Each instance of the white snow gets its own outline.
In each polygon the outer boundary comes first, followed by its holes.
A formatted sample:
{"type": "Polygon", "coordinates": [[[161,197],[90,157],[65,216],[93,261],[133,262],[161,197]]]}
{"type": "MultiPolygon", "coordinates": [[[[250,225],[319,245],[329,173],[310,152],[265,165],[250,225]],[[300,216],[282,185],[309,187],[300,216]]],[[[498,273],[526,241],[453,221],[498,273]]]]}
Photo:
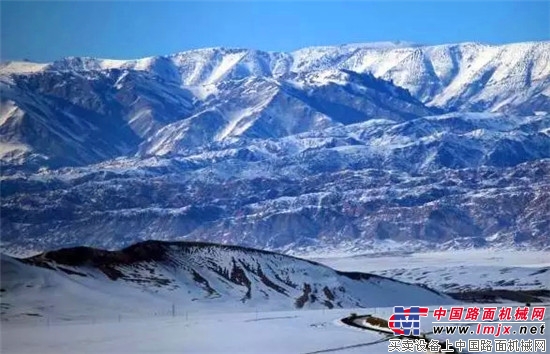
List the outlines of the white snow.
{"type": "Polygon", "coordinates": [[[173,305],[188,311],[217,312],[242,312],[257,309],[266,310],[286,310],[296,308],[297,299],[304,295],[306,286],[315,298],[307,296],[302,306],[306,308],[326,308],[329,302],[329,307],[390,306],[404,300],[408,304],[447,304],[457,302],[450,298],[420,287],[376,277],[360,279],[339,274],[330,268],[286,256],[238,250],[222,247],[204,247],[192,248],[174,245],[168,251],[170,262],[141,261],[130,265],[120,265],[109,272],[86,266],[73,267],[54,263],[47,263],[49,268],[33,266],[2,255],[1,286],[5,291],[2,295],[2,301],[5,306],[3,318],[17,321],[27,317],[29,313],[54,319],[74,319],[85,318],[92,314],[97,317],[109,317],[113,312],[124,315],[150,315],[167,311],[173,305]],[[239,269],[249,282],[248,286],[228,277],[239,269]],[[408,292],[407,299],[400,301],[398,293],[408,292]],[[106,276],[113,273],[118,275],[114,281],[106,276]]]}
{"type": "MultiPolygon", "coordinates": [[[[179,74],[183,84],[195,86],[220,82],[228,75],[232,77],[272,76],[277,77],[294,72],[301,73],[314,70],[337,69],[347,69],[363,73],[368,72],[408,89],[413,95],[429,105],[442,106],[456,102],[470,107],[478,103],[488,104],[487,111],[496,111],[509,103],[518,104],[548,89],[547,84],[550,73],[550,41],[494,45],[472,43],[449,44],[432,46],[421,46],[404,43],[371,43],[305,48],[292,52],[264,52],[252,50],[219,48],[209,48],[178,53],[165,58],[179,74]]],[[[65,58],[54,65],[28,62],[10,62],[0,65],[0,74],[27,73],[60,68],[65,69],[73,67],[86,70],[95,69],[122,68],[147,71],[154,70],[153,62],[162,57],[150,57],[134,60],[119,60],[84,58],[65,58]]]]}
{"type": "Polygon", "coordinates": [[[214,140],[219,141],[223,140],[230,136],[238,136],[242,134],[253,125],[255,119],[251,116],[260,111],[266,103],[263,104],[257,107],[253,107],[233,112],[227,117],[227,123],[215,137],[214,140]]]}
{"type": "MultiPolygon", "coordinates": [[[[368,309],[255,312],[233,314],[221,313],[212,314],[190,313],[180,313],[173,317],[167,315],[144,318],[113,317],[109,319],[92,319],[81,321],[48,322],[46,318],[23,323],[2,323],[2,353],[54,353],[58,354],[89,353],[298,353],[309,353],[323,350],[338,349],[336,353],[388,353],[387,337],[379,333],[352,328],[342,324],[339,320],[353,312],[360,314],[370,314],[387,319],[392,312],[392,308],[366,308],[368,309]]],[[[469,334],[465,336],[451,335],[432,335],[440,340],[450,339],[452,344],[457,339],[481,338],[489,337],[469,334]]],[[[421,319],[421,326],[423,331],[429,332],[437,321],[431,316],[421,319]]],[[[510,335],[499,338],[530,339],[540,339],[546,337],[540,334],[533,336],[510,335]]],[[[547,310],[545,320],[547,324],[550,316],[547,310]]],[[[515,324],[512,330],[517,330],[519,325],[515,324]]],[[[505,304],[514,307],[518,304],[505,304]]]]}
{"type": "Polygon", "coordinates": [[[388,265],[396,265],[402,268],[431,267],[441,266],[443,261],[445,266],[466,266],[470,265],[483,266],[529,267],[544,267],[550,266],[550,252],[546,251],[495,250],[479,249],[471,250],[459,250],[403,254],[397,253],[391,256],[371,254],[349,256],[341,255],[332,258],[327,256],[319,257],[312,255],[308,258],[325,264],[338,270],[351,271],[366,271],[384,270],[389,269],[388,265]]]}
{"type": "MultiPolygon", "coordinates": [[[[116,316],[109,320],[93,320],[77,322],[47,322],[43,319],[32,323],[20,324],[2,323],[2,353],[54,353],[58,354],[89,353],[284,353],[305,353],[320,350],[380,341],[384,337],[376,333],[353,329],[339,323],[339,319],[348,315],[350,310],[267,312],[230,314],[222,313],[212,314],[182,313],[175,317],[121,318],[121,323],[116,316]]],[[[346,351],[360,353],[368,349],[370,353],[386,353],[388,344],[383,342],[346,351]]]]}
{"type": "Polygon", "coordinates": [[[238,52],[236,53],[231,53],[224,56],[221,61],[218,65],[212,72],[209,77],[206,81],[206,83],[214,83],[222,79],[224,75],[234,67],[246,54],[246,52],[238,52]]]}
{"type": "Polygon", "coordinates": [[[6,143],[0,142],[0,158],[2,158],[9,154],[23,154],[27,152],[32,150],[28,146],[23,144],[10,143],[6,143]]]}
{"type": "Polygon", "coordinates": [[[550,289],[550,251],[526,251],[484,250],[461,250],[407,254],[381,255],[371,254],[348,257],[320,258],[315,257],[311,259],[343,271],[357,271],[373,273],[412,283],[423,283],[432,288],[444,291],[454,291],[471,288],[522,289],[550,289]]]}
{"type": "Polygon", "coordinates": [[[0,64],[0,74],[24,73],[30,73],[42,71],[49,64],[45,63],[36,63],[24,61],[13,61],[9,62],[0,64]]]}
{"type": "MultiPolygon", "coordinates": [[[[119,281],[102,281],[92,269],[83,270],[90,274],[95,274],[96,279],[84,278],[46,269],[33,269],[30,273],[27,267],[4,259],[2,270],[3,287],[18,288],[16,304],[8,293],[2,293],[3,312],[13,305],[19,306],[20,316],[2,316],[1,343],[2,353],[137,353],[305,353],[339,348],[342,353],[387,353],[388,343],[383,334],[347,327],[339,321],[353,312],[360,314],[372,314],[377,317],[388,318],[392,312],[392,307],[304,310],[266,310],[268,302],[257,302],[252,306],[237,306],[229,301],[220,307],[204,307],[180,302],[163,290],[136,291],[140,285],[120,286],[119,281]],[[6,284],[6,274],[13,270],[27,274],[23,277],[8,277],[12,281],[6,284]],[[53,307],[64,308],[63,313],[52,311],[53,307]],[[25,309],[24,303],[34,304],[25,309]],[[36,304],[41,304],[42,309],[37,310],[36,304]]],[[[388,269],[398,264],[408,269],[424,266],[425,270],[432,270],[447,259],[449,268],[467,264],[473,267],[465,270],[476,271],[476,267],[489,267],[502,264],[534,270],[548,262],[548,254],[544,252],[497,252],[488,255],[486,251],[416,253],[405,257],[377,257],[367,256],[343,258],[329,258],[322,260],[347,270],[388,269]]],[[[409,303],[411,293],[396,289],[394,305],[409,303]]],[[[232,261],[226,256],[214,252],[209,255],[223,267],[232,261]]],[[[432,316],[421,321],[423,331],[430,331],[435,321],[432,316]]],[[[435,338],[457,340],[457,336],[437,335],[435,338]]],[[[188,281],[180,273],[178,281],[184,284],[188,281]]],[[[217,288],[222,285],[208,278],[211,285],[217,288]]],[[[169,269],[160,267],[155,272],[167,273],[169,269]]],[[[478,273],[469,273],[465,278],[476,278],[478,273]]],[[[321,279],[327,275],[314,274],[315,279],[321,279]]],[[[191,288],[185,288],[195,295],[200,295],[191,288]]],[[[65,267],[73,270],[84,271],[80,268],[65,267]]],[[[481,337],[468,335],[461,339],[481,337]]],[[[137,272],[143,276],[147,274],[145,270],[137,272]]],[[[440,306],[429,306],[432,310],[440,306]]],[[[202,258],[207,265],[208,258],[202,258]]],[[[546,322],[550,314],[547,310],[546,322]]],[[[505,304],[512,307],[518,304],[505,304]]],[[[513,336],[519,339],[526,337],[513,336]]]]}

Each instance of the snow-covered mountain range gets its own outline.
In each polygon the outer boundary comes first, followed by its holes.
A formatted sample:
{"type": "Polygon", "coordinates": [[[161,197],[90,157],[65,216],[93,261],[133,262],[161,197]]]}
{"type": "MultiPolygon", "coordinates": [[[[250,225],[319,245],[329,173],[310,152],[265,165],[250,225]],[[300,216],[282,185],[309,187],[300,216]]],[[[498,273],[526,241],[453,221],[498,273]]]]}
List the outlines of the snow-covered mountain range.
{"type": "Polygon", "coordinates": [[[212,48],[136,60],[112,60],[89,58],[66,58],[52,63],[8,62],[0,65],[0,156],[2,164],[2,247],[13,252],[30,249],[40,251],[65,246],[125,247],[141,239],[203,240],[291,252],[329,247],[354,249],[391,248],[535,247],[544,249],[550,247],[550,41],[492,46],[473,43],[433,46],[422,46],[400,43],[365,44],[308,48],[289,53],[262,52],[256,50],[212,48]]]}
{"type": "Polygon", "coordinates": [[[172,311],[250,311],[261,305],[262,310],[320,309],[392,306],[403,303],[407,305],[434,305],[456,303],[452,298],[425,287],[401,282],[371,274],[339,272],[317,263],[274,253],[238,247],[196,243],[167,243],[148,241],[122,250],[112,252],[82,247],[55,251],[22,260],[1,256],[2,320],[13,320],[28,316],[77,319],[82,316],[113,317],[117,314],[166,314],[172,311]]]}
{"type": "Polygon", "coordinates": [[[179,85],[192,86],[214,85],[227,80],[237,80],[250,77],[268,77],[279,78],[294,74],[337,69],[345,69],[360,73],[370,72],[377,77],[394,82],[398,86],[405,88],[421,101],[431,106],[477,110],[503,111],[513,109],[529,113],[529,108],[521,109],[524,102],[530,107],[534,99],[541,108],[548,109],[550,58],[550,42],[528,42],[497,46],[475,43],[429,46],[422,46],[403,43],[380,43],[306,48],[291,53],[262,51],[245,49],[210,48],[135,60],[109,60],[90,58],[66,58],[52,63],[42,64],[13,62],[3,64],[2,72],[71,71],[88,71],[118,69],[145,71],[179,85]]]}

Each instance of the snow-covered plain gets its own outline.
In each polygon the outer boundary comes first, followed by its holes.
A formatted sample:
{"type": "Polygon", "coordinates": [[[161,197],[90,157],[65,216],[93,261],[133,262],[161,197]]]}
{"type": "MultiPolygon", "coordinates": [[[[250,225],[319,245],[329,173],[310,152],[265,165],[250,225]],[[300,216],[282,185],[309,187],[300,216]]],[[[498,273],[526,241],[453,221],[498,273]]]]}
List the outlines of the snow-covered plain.
{"type": "MultiPolygon", "coordinates": [[[[128,320],[89,323],[57,323],[48,325],[42,321],[29,325],[2,325],[2,353],[135,353],[139,352],[164,353],[303,353],[344,346],[378,341],[384,337],[372,332],[366,332],[352,329],[339,323],[339,318],[349,315],[349,310],[337,310],[315,311],[306,311],[224,314],[218,314],[147,318],[128,320]]],[[[387,351],[387,343],[383,342],[369,347],[377,352],[383,353],[387,351]]]]}
{"type": "MultiPolygon", "coordinates": [[[[40,320],[24,324],[2,324],[2,353],[181,353],[310,353],[335,349],[340,353],[388,353],[388,337],[379,333],[352,328],[341,323],[340,319],[347,316],[352,312],[360,314],[372,314],[378,317],[387,318],[392,312],[392,308],[372,309],[324,310],[304,310],[292,311],[202,314],[195,314],[141,318],[80,322],[50,323],[40,320]]],[[[437,335],[433,337],[443,340],[448,337],[453,342],[458,339],[479,338],[490,338],[486,336],[453,336],[437,335]]],[[[535,339],[548,338],[547,334],[530,336],[509,336],[500,338],[535,339]]],[[[433,318],[422,319],[422,327],[424,331],[430,332],[433,318]]],[[[546,324],[550,317],[547,312],[545,319],[546,324]]]]}
{"type": "Polygon", "coordinates": [[[543,289],[550,289],[550,251],[529,251],[491,250],[483,249],[481,250],[462,250],[405,254],[377,255],[368,254],[349,257],[344,256],[334,257],[309,257],[314,260],[341,271],[351,271],[368,272],[412,283],[422,283],[432,288],[443,291],[454,291],[485,288],[518,290],[543,289]]]}
{"type": "Polygon", "coordinates": [[[460,250],[433,252],[411,253],[401,253],[397,252],[391,255],[381,254],[369,254],[349,256],[343,254],[336,257],[321,256],[311,255],[305,258],[319,261],[339,270],[367,271],[384,270],[389,269],[388,265],[394,265],[401,268],[432,267],[441,266],[443,261],[446,266],[461,266],[465,265],[488,266],[531,267],[539,267],[550,266],[550,252],[546,251],[495,250],[481,249],[472,249],[470,250],[460,250]]]}

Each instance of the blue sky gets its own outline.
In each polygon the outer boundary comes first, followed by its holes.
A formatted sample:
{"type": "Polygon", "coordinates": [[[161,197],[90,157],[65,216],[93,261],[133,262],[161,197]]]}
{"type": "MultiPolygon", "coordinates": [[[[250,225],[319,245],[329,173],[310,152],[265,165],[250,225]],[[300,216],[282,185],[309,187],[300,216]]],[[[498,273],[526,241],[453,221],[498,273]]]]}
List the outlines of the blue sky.
{"type": "Polygon", "coordinates": [[[500,44],[519,41],[546,40],[550,39],[550,1],[469,1],[453,2],[444,0],[434,1],[308,1],[295,2],[287,1],[192,2],[186,1],[158,2],[128,1],[115,2],[97,1],[93,2],[71,1],[54,2],[36,1],[26,2],[1,0],[0,51],[2,60],[27,59],[38,61],[50,61],[66,56],[90,56],[114,58],[131,58],[172,53],[201,47],[224,46],[253,48],[265,50],[292,50],[307,46],[379,41],[395,41],[400,40],[426,44],[436,44],[470,41],[500,44]]]}

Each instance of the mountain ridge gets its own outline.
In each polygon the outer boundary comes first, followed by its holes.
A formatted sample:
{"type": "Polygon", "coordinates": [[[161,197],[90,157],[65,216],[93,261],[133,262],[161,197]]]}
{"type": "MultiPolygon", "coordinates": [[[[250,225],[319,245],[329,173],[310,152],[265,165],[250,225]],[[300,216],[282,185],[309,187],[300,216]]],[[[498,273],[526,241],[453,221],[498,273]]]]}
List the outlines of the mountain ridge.
{"type": "Polygon", "coordinates": [[[430,47],[428,48],[455,46],[470,46],[499,47],[513,45],[525,45],[545,43],[550,42],[550,40],[535,40],[528,41],[501,43],[492,43],[476,41],[455,42],[451,42],[435,44],[426,44],[404,41],[392,41],[358,42],[341,44],[325,45],[315,45],[303,47],[292,50],[283,51],[255,49],[244,47],[216,46],[195,48],[164,54],[159,54],[147,56],[141,56],[138,58],[114,58],[99,56],[66,56],[58,59],[47,61],[35,61],[28,58],[24,59],[13,59],[0,61],[0,65],[8,66],[6,64],[25,63],[34,65],[49,64],[66,59],[81,59],[105,61],[111,61],[123,63],[139,60],[148,60],[161,57],[166,58],[191,52],[210,51],[224,50],[233,51],[255,51],[269,54],[290,53],[298,52],[302,50],[317,49],[331,49],[348,47],[353,48],[361,47],[362,48],[403,48],[430,47]]]}
{"type": "MultiPolygon", "coordinates": [[[[374,76],[394,81],[397,85],[408,89],[415,97],[428,104],[442,108],[456,107],[465,109],[502,111],[505,104],[521,105],[526,100],[519,95],[502,96],[502,90],[517,89],[528,91],[530,96],[543,92],[548,98],[549,66],[550,41],[512,43],[501,45],[486,45],[474,43],[403,47],[373,47],[368,45],[308,47],[291,52],[266,52],[250,49],[236,49],[217,47],[181,52],[165,56],[157,56],[131,60],[117,60],[73,57],[40,66],[26,64],[22,66],[49,70],[100,70],[116,68],[152,71],[165,78],[186,86],[212,84],[223,79],[250,76],[284,76],[290,73],[331,68],[344,68],[361,73],[372,72],[374,76]],[[473,83],[484,86],[495,86],[497,90],[486,90],[479,92],[468,92],[473,83]],[[419,85],[419,78],[425,83],[419,85]],[[427,86],[423,86],[428,81],[432,82],[427,86]]],[[[9,73],[10,64],[4,64],[0,72],[9,73]]],[[[17,72],[17,63],[12,63],[13,71],[17,72]]]]}
{"type": "Polygon", "coordinates": [[[176,306],[187,311],[205,310],[248,311],[259,307],[272,310],[342,308],[391,305],[403,302],[414,304],[449,304],[457,302],[446,295],[423,286],[393,280],[382,276],[353,272],[340,272],[315,262],[265,251],[241,247],[192,242],[170,242],[148,241],[117,251],[107,251],[83,247],[63,249],[20,260],[2,255],[2,319],[16,320],[29,314],[54,318],[78,318],[103,299],[110,299],[94,315],[118,313],[149,313],[176,306]],[[407,291],[407,298],[398,300],[394,293],[407,291]],[[59,294],[64,294],[63,301],[58,301],[59,294]]]}

